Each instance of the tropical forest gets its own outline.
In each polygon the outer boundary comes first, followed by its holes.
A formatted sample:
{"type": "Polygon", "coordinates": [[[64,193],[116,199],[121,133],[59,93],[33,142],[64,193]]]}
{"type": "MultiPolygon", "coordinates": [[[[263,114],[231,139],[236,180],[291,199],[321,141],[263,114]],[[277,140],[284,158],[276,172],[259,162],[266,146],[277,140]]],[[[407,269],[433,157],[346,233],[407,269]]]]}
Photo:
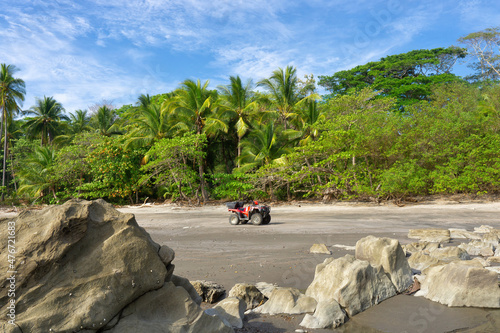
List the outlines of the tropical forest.
{"type": "Polygon", "coordinates": [[[246,80],[237,75],[229,77],[225,85],[211,86],[209,81],[186,79],[175,90],[156,95],[141,94],[133,104],[118,106],[109,101],[99,101],[85,109],[68,110],[47,91],[47,95],[38,97],[34,105],[23,106],[26,86],[15,64],[1,64],[0,87],[2,179],[1,198],[3,204],[35,204],[63,202],[69,198],[102,199],[118,204],[131,204],[152,201],[165,201],[201,204],[216,200],[301,200],[310,199],[333,200],[403,200],[419,196],[461,194],[477,196],[500,193],[500,28],[491,28],[464,36],[458,40],[459,46],[416,50],[386,57],[352,68],[328,74],[299,76],[293,65],[276,68],[268,77],[246,80]],[[456,75],[457,66],[467,66],[467,75],[456,75]]]}

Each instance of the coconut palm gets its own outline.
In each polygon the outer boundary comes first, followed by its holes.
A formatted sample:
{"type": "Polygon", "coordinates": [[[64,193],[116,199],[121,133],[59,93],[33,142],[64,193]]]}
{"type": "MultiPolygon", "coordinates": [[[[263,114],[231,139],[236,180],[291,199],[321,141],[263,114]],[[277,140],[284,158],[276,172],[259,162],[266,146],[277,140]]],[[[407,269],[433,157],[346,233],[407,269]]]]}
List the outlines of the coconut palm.
{"type": "MultiPolygon", "coordinates": [[[[18,78],[13,77],[14,73],[17,72],[17,68],[12,65],[0,64],[0,110],[1,114],[0,133],[0,139],[1,141],[2,135],[7,138],[8,127],[8,121],[12,119],[12,116],[20,111],[20,106],[24,100],[25,90],[25,84],[23,80],[18,78]]],[[[2,187],[5,187],[7,151],[7,144],[8,140],[4,139],[4,150],[2,172],[2,187]]],[[[4,200],[4,191],[2,191],[1,199],[4,200]]]]}
{"type": "Polygon", "coordinates": [[[117,122],[118,118],[115,110],[110,107],[106,105],[103,105],[98,108],[97,112],[93,115],[91,119],[91,123],[94,127],[98,129],[98,130],[101,135],[109,137],[113,135],[119,135],[124,134],[119,130],[119,126],[117,122]]]}
{"type": "Polygon", "coordinates": [[[36,100],[36,104],[26,111],[25,114],[34,116],[28,118],[24,126],[29,136],[33,137],[40,136],[41,140],[41,145],[44,146],[48,144],[50,145],[55,137],[62,132],[62,120],[69,120],[69,118],[65,115],[63,106],[52,97],[47,97],[45,95],[43,99],[37,98],[36,100]]]}
{"type": "Polygon", "coordinates": [[[56,200],[55,184],[52,177],[55,158],[55,152],[52,147],[43,146],[45,147],[36,147],[33,153],[28,157],[26,161],[17,172],[17,176],[19,177],[20,186],[18,192],[21,195],[25,194],[31,197],[39,197],[44,195],[44,191],[49,190],[56,200]]]}
{"type": "MultiPolygon", "coordinates": [[[[209,137],[214,136],[221,132],[227,133],[228,129],[227,123],[222,120],[223,114],[226,109],[220,102],[216,91],[210,90],[208,88],[209,81],[206,81],[202,86],[200,80],[196,82],[189,79],[183,82],[180,88],[175,92],[175,96],[165,101],[162,106],[162,110],[170,114],[175,125],[171,128],[179,133],[192,132],[199,134],[205,134],[209,137]]],[[[200,159],[199,168],[200,184],[203,201],[208,200],[204,178],[204,171],[205,157],[200,159]]]]}
{"type": "Polygon", "coordinates": [[[268,122],[267,124],[257,125],[241,143],[242,147],[242,154],[239,159],[241,163],[240,171],[246,171],[257,168],[264,165],[267,165],[276,160],[278,160],[281,156],[289,151],[285,146],[285,141],[280,137],[275,129],[275,126],[273,122],[268,122]]]}
{"type": "Polygon", "coordinates": [[[133,147],[149,146],[158,140],[168,136],[170,127],[167,120],[168,120],[167,113],[161,109],[160,105],[150,104],[146,107],[140,106],[136,112],[135,118],[131,119],[131,123],[133,128],[128,135],[129,137],[125,143],[126,148],[133,147]]]}
{"type": "MultiPolygon", "coordinates": [[[[257,102],[252,100],[252,83],[250,79],[244,86],[239,76],[230,76],[230,84],[225,86],[219,86],[223,101],[231,112],[233,113],[237,120],[235,125],[238,139],[237,147],[237,160],[239,160],[241,153],[241,145],[240,145],[242,137],[247,133],[251,126],[250,121],[251,116],[258,110],[258,106],[257,102]]],[[[239,162],[237,167],[240,167],[239,162]]]]}
{"type": "Polygon", "coordinates": [[[274,105],[285,130],[287,129],[289,119],[296,116],[295,111],[296,104],[302,100],[299,94],[298,83],[298,79],[296,75],[296,69],[291,66],[287,66],[285,70],[279,68],[273,72],[273,74],[268,79],[264,79],[258,82],[258,86],[265,88],[272,96],[274,105]]]}
{"type": "Polygon", "coordinates": [[[69,120],[69,124],[64,124],[67,128],[66,134],[59,135],[51,142],[55,145],[63,146],[70,143],[74,139],[77,134],[91,130],[90,123],[90,118],[87,110],[77,110],[73,113],[70,113],[69,120]]]}

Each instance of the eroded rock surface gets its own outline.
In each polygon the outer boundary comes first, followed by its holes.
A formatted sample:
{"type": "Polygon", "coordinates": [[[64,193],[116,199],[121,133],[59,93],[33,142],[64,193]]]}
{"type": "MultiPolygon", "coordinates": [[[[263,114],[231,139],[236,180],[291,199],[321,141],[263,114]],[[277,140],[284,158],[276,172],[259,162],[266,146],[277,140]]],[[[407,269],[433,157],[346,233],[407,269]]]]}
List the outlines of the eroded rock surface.
{"type": "MultiPolygon", "coordinates": [[[[17,251],[15,264],[16,276],[16,322],[23,332],[63,332],[84,331],[93,332],[105,327],[120,325],[119,316],[123,309],[140,300],[145,295],[152,296],[156,290],[164,288],[165,282],[169,282],[173,269],[173,251],[166,247],[160,248],[143,228],[139,227],[132,214],[122,214],[104,201],[71,200],[62,205],[50,207],[40,211],[25,211],[15,218],[17,251]]],[[[0,301],[2,318],[5,318],[7,300],[6,275],[7,252],[3,250],[0,254],[0,301]]],[[[184,298],[170,300],[187,309],[186,318],[199,318],[194,321],[188,320],[189,325],[204,319],[188,309],[194,309],[196,304],[192,306],[184,298]]],[[[168,329],[170,323],[177,322],[180,317],[164,317],[164,329],[150,332],[163,332],[168,329]]],[[[7,248],[6,238],[0,239],[0,248],[7,248]]],[[[170,294],[175,295],[188,293],[182,290],[170,294]]],[[[5,220],[0,224],[9,222],[5,220]]]]}
{"type": "Polygon", "coordinates": [[[337,259],[328,258],[321,264],[317,265],[314,280],[306,291],[306,295],[315,298],[319,303],[337,301],[345,310],[350,317],[390,297],[394,296],[397,292],[395,287],[385,272],[382,266],[375,267],[363,260],[357,260],[353,255],[347,255],[337,259]]]}

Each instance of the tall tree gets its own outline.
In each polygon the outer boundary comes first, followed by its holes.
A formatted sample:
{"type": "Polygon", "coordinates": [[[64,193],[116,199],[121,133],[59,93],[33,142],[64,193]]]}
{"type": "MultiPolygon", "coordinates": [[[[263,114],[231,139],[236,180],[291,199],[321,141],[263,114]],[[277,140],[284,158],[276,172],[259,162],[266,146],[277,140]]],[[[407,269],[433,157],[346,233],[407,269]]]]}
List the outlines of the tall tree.
{"type": "MultiPolygon", "coordinates": [[[[2,187],[5,187],[7,151],[7,141],[8,120],[12,118],[12,115],[20,111],[20,106],[24,100],[25,90],[25,84],[23,80],[18,78],[14,78],[13,75],[17,72],[17,68],[12,65],[1,64],[0,77],[0,110],[1,114],[0,135],[0,142],[3,134],[4,138],[4,148],[2,172],[2,187]]],[[[4,191],[2,191],[1,200],[4,201],[4,191]]]]}
{"type": "MultiPolygon", "coordinates": [[[[220,103],[217,92],[213,90],[208,90],[209,81],[206,81],[202,86],[200,80],[196,82],[189,79],[183,82],[180,88],[175,92],[175,96],[163,102],[162,108],[172,115],[175,122],[173,129],[184,133],[189,132],[199,134],[206,134],[208,137],[217,135],[220,132],[228,132],[228,126],[221,118],[221,111],[225,109],[220,103]]],[[[200,184],[202,196],[204,202],[208,201],[208,195],[204,178],[205,170],[205,157],[201,156],[199,163],[199,170],[200,184]]]]}
{"type": "Polygon", "coordinates": [[[118,120],[118,116],[115,111],[111,106],[107,105],[103,105],[98,108],[96,112],[91,118],[91,122],[98,130],[101,135],[109,137],[113,135],[119,135],[123,133],[119,129],[117,121],[118,120]]]}
{"type": "Polygon", "coordinates": [[[349,70],[340,71],[331,76],[320,76],[319,84],[329,90],[334,96],[347,94],[352,91],[357,91],[368,87],[383,93],[379,97],[393,97],[397,98],[399,105],[403,106],[413,104],[421,100],[428,100],[434,84],[457,81],[461,79],[450,72],[458,59],[465,57],[465,50],[457,47],[448,48],[439,48],[428,50],[414,50],[407,53],[388,56],[377,61],[358,66],[349,70]]]}
{"type": "Polygon", "coordinates": [[[476,58],[476,61],[469,65],[476,73],[466,78],[472,81],[496,80],[500,78],[500,27],[496,28],[489,28],[482,31],[472,33],[458,39],[458,41],[466,45],[468,50],[469,55],[476,58]]]}
{"type": "Polygon", "coordinates": [[[278,115],[286,131],[289,118],[293,117],[297,114],[294,113],[296,104],[301,100],[298,87],[299,81],[296,75],[296,68],[288,65],[285,70],[279,68],[273,72],[269,78],[259,81],[257,85],[268,90],[272,97],[274,105],[277,111],[278,115]]]}
{"type": "MultiPolygon", "coordinates": [[[[247,133],[250,128],[250,120],[251,116],[258,109],[258,105],[256,101],[252,100],[252,83],[250,79],[244,86],[239,76],[230,76],[230,84],[223,86],[219,86],[219,90],[221,91],[222,99],[229,109],[235,116],[237,120],[235,125],[238,139],[237,146],[237,161],[238,161],[241,154],[241,145],[240,145],[242,137],[247,133]]],[[[238,162],[238,167],[240,167],[239,162],[238,162]]]]}
{"type": "Polygon", "coordinates": [[[37,98],[35,105],[25,112],[27,115],[31,115],[34,117],[29,117],[24,126],[31,137],[40,136],[42,146],[49,144],[52,144],[53,139],[61,132],[62,125],[61,120],[69,120],[69,117],[65,115],[63,106],[52,97],[47,97],[45,95],[43,99],[37,98]]]}

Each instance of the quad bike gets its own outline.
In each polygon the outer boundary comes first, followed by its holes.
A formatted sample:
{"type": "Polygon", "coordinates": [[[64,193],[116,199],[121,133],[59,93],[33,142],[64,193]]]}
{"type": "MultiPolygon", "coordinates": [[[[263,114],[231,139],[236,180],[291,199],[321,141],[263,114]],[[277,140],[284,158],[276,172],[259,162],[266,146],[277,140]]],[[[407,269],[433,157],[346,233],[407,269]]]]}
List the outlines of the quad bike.
{"type": "Polygon", "coordinates": [[[229,223],[233,225],[241,224],[245,224],[249,221],[255,225],[265,224],[269,224],[271,220],[270,212],[271,210],[270,206],[260,205],[257,201],[253,201],[251,205],[244,207],[245,202],[241,201],[236,201],[227,203],[228,211],[233,213],[229,218],[229,223]]]}

